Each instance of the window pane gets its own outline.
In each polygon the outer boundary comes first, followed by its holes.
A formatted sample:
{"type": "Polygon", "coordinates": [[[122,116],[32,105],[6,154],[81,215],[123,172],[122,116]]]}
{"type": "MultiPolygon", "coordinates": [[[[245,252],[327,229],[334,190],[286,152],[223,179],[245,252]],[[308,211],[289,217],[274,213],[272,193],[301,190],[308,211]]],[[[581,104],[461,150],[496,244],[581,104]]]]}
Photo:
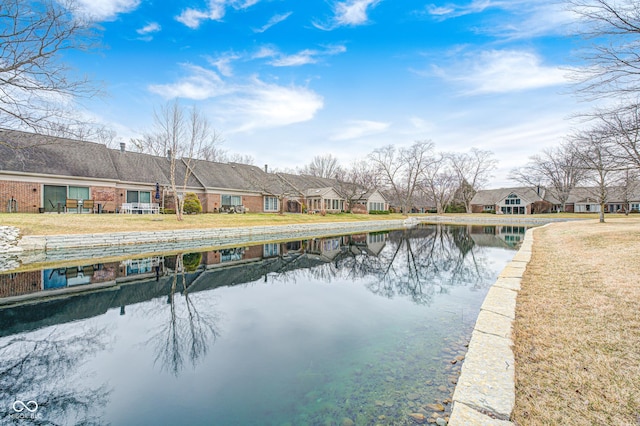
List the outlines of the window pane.
{"type": "Polygon", "coordinates": [[[127,191],[127,196],[126,194],[127,202],[128,203],[132,203],[139,202],[139,198],[138,191],[127,191]]]}
{"type": "Polygon", "coordinates": [[[139,199],[141,203],[150,203],[151,201],[151,193],[146,191],[141,191],[139,194],[139,199]]]}
{"type": "Polygon", "coordinates": [[[87,187],[78,187],[70,186],[68,190],[68,194],[69,194],[68,198],[75,199],[89,199],[89,188],[87,187]]]}

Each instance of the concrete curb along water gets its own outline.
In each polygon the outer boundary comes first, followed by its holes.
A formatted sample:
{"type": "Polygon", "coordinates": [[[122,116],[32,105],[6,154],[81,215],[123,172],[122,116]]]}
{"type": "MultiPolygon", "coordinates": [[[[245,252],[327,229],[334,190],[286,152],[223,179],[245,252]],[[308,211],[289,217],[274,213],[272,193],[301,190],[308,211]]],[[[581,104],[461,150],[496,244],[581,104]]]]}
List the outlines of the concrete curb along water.
{"type": "Polygon", "coordinates": [[[453,406],[449,426],[486,425],[514,425],[509,420],[515,404],[515,393],[514,360],[512,334],[512,324],[515,318],[516,297],[519,290],[522,277],[531,258],[533,241],[533,229],[529,229],[519,250],[512,260],[503,270],[487,294],[475,325],[461,372],[453,397],[453,406]]]}
{"type": "Polygon", "coordinates": [[[543,218],[530,218],[492,217],[488,216],[481,219],[476,217],[471,218],[438,216],[410,217],[404,220],[385,220],[354,222],[331,222],[311,224],[299,224],[229,228],[187,229],[180,230],[125,232],[89,234],[55,235],[49,236],[23,236],[18,243],[18,250],[25,252],[62,250],[75,248],[104,247],[157,243],[172,243],[203,240],[209,240],[216,245],[225,245],[244,237],[253,237],[263,235],[281,235],[285,238],[295,238],[302,235],[316,235],[323,232],[340,232],[351,233],[406,228],[422,223],[459,224],[503,224],[536,225],[545,224],[551,221],[564,221],[568,219],[543,218]]]}

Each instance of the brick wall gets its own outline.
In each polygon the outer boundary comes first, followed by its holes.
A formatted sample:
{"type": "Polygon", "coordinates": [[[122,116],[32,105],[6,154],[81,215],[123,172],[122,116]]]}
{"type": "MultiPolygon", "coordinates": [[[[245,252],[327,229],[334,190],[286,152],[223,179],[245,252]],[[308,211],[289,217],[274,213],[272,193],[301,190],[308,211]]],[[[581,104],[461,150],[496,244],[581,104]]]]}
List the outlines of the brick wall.
{"type": "Polygon", "coordinates": [[[28,272],[0,275],[0,297],[9,297],[38,292],[42,289],[42,276],[40,271],[34,271],[32,272],[28,272]]]}
{"type": "Polygon", "coordinates": [[[22,212],[37,213],[40,206],[41,208],[41,185],[34,183],[30,183],[10,181],[0,181],[0,211],[7,212],[8,201],[12,198],[16,200],[18,212],[22,212]]]}
{"type": "Polygon", "coordinates": [[[242,196],[242,202],[245,208],[249,209],[249,212],[254,213],[259,212],[263,212],[264,205],[262,196],[242,196]]]}
{"type": "Polygon", "coordinates": [[[118,207],[122,204],[119,201],[119,194],[115,188],[109,187],[91,186],[90,189],[91,198],[94,200],[95,207],[97,210],[97,205],[101,204],[103,212],[115,212],[118,207]]]}

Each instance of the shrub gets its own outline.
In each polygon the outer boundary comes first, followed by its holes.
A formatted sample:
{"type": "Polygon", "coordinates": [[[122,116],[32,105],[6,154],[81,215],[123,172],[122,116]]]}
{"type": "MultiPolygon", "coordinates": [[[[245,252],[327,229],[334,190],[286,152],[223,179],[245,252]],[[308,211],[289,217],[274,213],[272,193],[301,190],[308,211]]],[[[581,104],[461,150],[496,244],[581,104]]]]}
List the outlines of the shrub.
{"type": "Polygon", "coordinates": [[[183,266],[186,272],[192,272],[196,271],[202,260],[202,253],[189,253],[183,255],[183,266]]]}
{"type": "Polygon", "coordinates": [[[202,212],[202,207],[201,203],[199,199],[195,193],[187,193],[185,196],[184,203],[183,212],[187,214],[196,214],[202,212]]]}
{"type": "Polygon", "coordinates": [[[386,210],[372,210],[368,213],[374,215],[386,215],[390,214],[390,211],[386,210]]]}
{"type": "Polygon", "coordinates": [[[164,214],[176,214],[175,209],[163,208],[165,209],[161,209],[161,213],[164,214]]]}

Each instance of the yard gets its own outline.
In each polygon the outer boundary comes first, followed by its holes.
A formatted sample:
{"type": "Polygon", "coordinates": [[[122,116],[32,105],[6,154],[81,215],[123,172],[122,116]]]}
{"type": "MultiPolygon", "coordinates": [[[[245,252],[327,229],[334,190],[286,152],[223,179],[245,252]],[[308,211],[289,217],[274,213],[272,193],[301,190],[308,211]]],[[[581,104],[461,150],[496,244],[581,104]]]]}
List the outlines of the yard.
{"type": "Polygon", "coordinates": [[[594,221],[553,224],[534,232],[533,256],[522,281],[522,289],[518,295],[514,330],[516,386],[516,404],[512,419],[519,425],[640,425],[640,297],[640,217],[635,216],[625,219],[607,219],[607,223],[599,224],[594,221]]]}

